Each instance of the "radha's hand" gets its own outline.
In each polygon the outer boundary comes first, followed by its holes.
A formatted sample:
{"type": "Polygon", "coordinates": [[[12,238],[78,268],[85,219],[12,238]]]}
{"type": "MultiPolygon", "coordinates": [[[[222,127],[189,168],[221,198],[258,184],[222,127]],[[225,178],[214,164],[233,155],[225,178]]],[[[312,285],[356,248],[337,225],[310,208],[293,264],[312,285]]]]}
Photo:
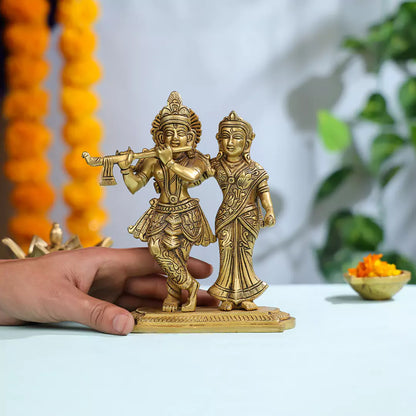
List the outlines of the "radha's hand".
{"type": "MultiPolygon", "coordinates": [[[[134,324],[134,319],[128,311],[141,306],[162,307],[162,301],[167,296],[166,279],[159,266],[146,248],[116,249],[94,247],[69,251],[52,253],[38,258],[0,261],[0,325],[18,325],[27,322],[48,322],[75,321],[105,333],[124,335],[132,331],[134,324]]],[[[190,257],[188,264],[190,273],[197,278],[207,278],[212,273],[212,265],[190,257]]],[[[217,305],[216,301],[204,291],[198,293],[198,305],[217,305]]]]}
{"type": "Polygon", "coordinates": [[[274,213],[275,212],[269,211],[271,212],[266,212],[266,214],[264,220],[264,226],[266,227],[270,227],[275,225],[276,223],[276,219],[274,213]]]}
{"type": "Polygon", "coordinates": [[[172,160],[173,156],[172,148],[170,146],[166,145],[159,145],[154,149],[156,149],[156,153],[158,158],[165,164],[172,160]]]}

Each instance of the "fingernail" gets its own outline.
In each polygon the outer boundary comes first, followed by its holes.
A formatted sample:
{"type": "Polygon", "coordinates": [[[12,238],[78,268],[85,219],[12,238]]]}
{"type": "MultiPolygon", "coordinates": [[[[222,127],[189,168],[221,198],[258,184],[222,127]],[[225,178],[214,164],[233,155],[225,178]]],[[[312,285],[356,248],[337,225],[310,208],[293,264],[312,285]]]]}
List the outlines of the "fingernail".
{"type": "Polygon", "coordinates": [[[112,322],[114,331],[118,333],[118,334],[125,335],[129,333],[128,329],[129,323],[129,317],[123,314],[116,315],[112,322]]]}

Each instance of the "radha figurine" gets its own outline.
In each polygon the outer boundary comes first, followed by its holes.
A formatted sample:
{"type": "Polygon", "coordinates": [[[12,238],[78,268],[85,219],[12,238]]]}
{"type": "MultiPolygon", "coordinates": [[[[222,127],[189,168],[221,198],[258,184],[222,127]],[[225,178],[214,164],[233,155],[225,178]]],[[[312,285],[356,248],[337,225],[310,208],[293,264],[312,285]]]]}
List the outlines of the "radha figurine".
{"type": "Polygon", "coordinates": [[[267,289],[268,285],[257,277],[254,271],[252,257],[255,241],[262,226],[273,226],[276,221],[267,180],[268,176],[266,171],[257,163],[250,159],[250,147],[255,135],[250,124],[241,118],[233,110],[229,116],[224,118],[219,124],[218,132],[216,136],[219,146],[219,152],[216,158],[211,160],[211,166],[216,171],[214,175],[223,193],[223,201],[216,216],[215,229],[219,245],[220,257],[220,266],[219,275],[214,285],[209,288],[209,293],[214,297],[222,301],[219,308],[225,311],[236,309],[254,310],[258,307],[253,301],[267,289]],[[264,220],[259,203],[263,206],[265,213],[264,220]]]}

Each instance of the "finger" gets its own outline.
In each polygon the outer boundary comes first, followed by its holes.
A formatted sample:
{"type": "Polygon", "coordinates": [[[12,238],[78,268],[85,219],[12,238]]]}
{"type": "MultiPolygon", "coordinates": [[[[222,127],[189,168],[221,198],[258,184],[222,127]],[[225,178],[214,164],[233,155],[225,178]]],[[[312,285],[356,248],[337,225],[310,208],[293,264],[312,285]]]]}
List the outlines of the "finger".
{"type": "Polygon", "coordinates": [[[0,311],[0,326],[10,326],[23,325],[25,322],[21,320],[15,318],[6,313],[1,310],[0,311]]]}
{"type": "Polygon", "coordinates": [[[144,298],[163,299],[167,296],[167,288],[166,277],[159,275],[148,275],[150,276],[137,277],[129,278],[126,282],[124,289],[124,293],[135,296],[144,298]]]}
{"type": "Polygon", "coordinates": [[[104,333],[120,335],[126,335],[131,332],[134,326],[134,320],[132,316],[127,310],[108,302],[91,297],[79,290],[75,289],[70,295],[71,301],[62,305],[65,310],[62,312],[64,316],[63,320],[71,320],[85,325],[104,333]]]}
{"type": "MultiPolygon", "coordinates": [[[[138,276],[143,276],[155,273],[162,273],[162,270],[147,248],[113,249],[112,248],[90,248],[96,251],[93,256],[98,264],[98,274],[102,273],[107,274],[122,274],[127,277],[138,276]]],[[[188,267],[191,274],[197,278],[206,278],[211,274],[213,269],[210,264],[194,258],[190,258],[188,262],[188,267]]]]}
{"type": "Polygon", "coordinates": [[[161,270],[155,259],[150,254],[148,249],[143,247],[144,248],[118,249],[110,249],[108,248],[99,253],[94,253],[96,259],[98,259],[97,274],[102,275],[117,274],[125,277],[146,275],[161,272],[161,270]]]}
{"type": "Polygon", "coordinates": [[[120,306],[130,311],[133,311],[138,308],[143,307],[150,307],[154,308],[161,309],[162,305],[162,300],[158,299],[154,299],[144,298],[128,294],[124,294],[119,297],[115,303],[120,306]]]}
{"type": "MultiPolygon", "coordinates": [[[[130,311],[134,311],[138,308],[145,307],[155,308],[161,310],[163,302],[163,299],[156,299],[144,298],[139,296],[135,296],[130,294],[124,294],[119,297],[115,303],[120,306],[130,311]]],[[[218,306],[219,301],[212,297],[205,290],[200,290],[197,295],[197,304],[200,306],[218,306]]],[[[186,291],[183,295],[182,303],[186,301],[186,291]]]]}
{"type": "Polygon", "coordinates": [[[208,263],[198,259],[191,257],[190,257],[187,263],[188,269],[192,276],[198,279],[203,279],[208,277],[212,274],[213,270],[213,269],[212,265],[208,263]]]}
{"type": "Polygon", "coordinates": [[[214,306],[212,307],[218,306],[219,302],[219,301],[210,295],[207,291],[199,289],[197,296],[197,305],[200,306],[214,306]]]}
{"type": "MultiPolygon", "coordinates": [[[[166,278],[162,276],[147,276],[140,278],[131,278],[127,280],[123,295],[128,295],[140,298],[163,300],[167,295],[167,289],[166,278]]],[[[198,304],[214,306],[218,304],[216,300],[204,290],[199,290],[197,295],[198,297],[198,304]]],[[[182,302],[186,301],[188,294],[186,290],[182,290],[182,302]]]]}

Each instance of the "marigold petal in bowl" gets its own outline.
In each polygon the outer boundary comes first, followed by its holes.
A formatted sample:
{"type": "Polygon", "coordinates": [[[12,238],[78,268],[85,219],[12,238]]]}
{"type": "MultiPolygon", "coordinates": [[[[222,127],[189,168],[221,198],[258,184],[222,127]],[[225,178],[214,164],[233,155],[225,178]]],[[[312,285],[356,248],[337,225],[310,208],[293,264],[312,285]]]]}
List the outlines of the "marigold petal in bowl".
{"type": "Polygon", "coordinates": [[[344,278],[357,293],[363,298],[369,300],[388,300],[400,290],[411,278],[411,273],[408,271],[402,270],[401,274],[390,276],[357,277],[347,273],[344,274],[344,278]]]}

